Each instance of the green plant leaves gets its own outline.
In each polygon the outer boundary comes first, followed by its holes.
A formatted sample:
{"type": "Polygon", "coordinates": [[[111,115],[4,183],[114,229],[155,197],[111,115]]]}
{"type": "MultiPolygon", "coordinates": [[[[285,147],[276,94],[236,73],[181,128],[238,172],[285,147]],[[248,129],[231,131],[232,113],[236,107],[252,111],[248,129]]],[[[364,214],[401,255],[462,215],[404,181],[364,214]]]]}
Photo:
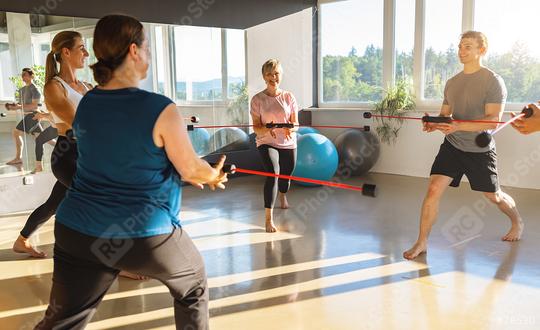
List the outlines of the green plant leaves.
{"type": "MultiPolygon", "coordinates": [[[[412,90],[412,82],[407,79],[401,79],[396,82],[394,86],[391,86],[384,92],[382,100],[374,104],[374,113],[381,115],[402,117],[406,112],[415,110],[415,99],[412,90]]],[[[376,131],[381,141],[389,145],[395,144],[399,131],[401,128],[404,120],[400,118],[387,118],[375,117],[377,124],[376,131]]]]}

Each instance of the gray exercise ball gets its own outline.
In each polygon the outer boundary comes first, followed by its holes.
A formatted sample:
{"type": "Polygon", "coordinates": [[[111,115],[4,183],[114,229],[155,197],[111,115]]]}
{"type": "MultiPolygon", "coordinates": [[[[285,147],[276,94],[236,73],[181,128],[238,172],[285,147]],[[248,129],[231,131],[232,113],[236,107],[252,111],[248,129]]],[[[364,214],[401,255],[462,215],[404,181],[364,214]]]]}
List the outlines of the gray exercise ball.
{"type": "Polygon", "coordinates": [[[233,151],[244,150],[249,149],[250,146],[248,134],[243,130],[239,128],[235,127],[228,127],[219,129],[215,132],[213,136],[213,140],[215,144],[215,148],[217,152],[228,152],[233,151]]]}
{"type": "Polygon", "coordinates": [[[339,166],[337,174],[342,176],[346,176],[350,175],[355,176],[360,176],[366,174],[376,163],[380,155],[380,142],[378,138],[373,132],[354,129],[348,129],[340,134],[334,141],[339,157],[339,166]]]}

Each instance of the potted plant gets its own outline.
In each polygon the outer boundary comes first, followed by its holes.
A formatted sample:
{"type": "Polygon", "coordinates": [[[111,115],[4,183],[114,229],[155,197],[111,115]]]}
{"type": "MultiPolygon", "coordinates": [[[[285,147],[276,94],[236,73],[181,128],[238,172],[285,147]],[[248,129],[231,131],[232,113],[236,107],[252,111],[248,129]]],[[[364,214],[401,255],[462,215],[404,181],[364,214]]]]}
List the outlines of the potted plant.
{"type": "MultiPolygon", "coordinates": [[[[412,84],[409,80],[401,79],[396,82],[394,86],[391,86],[383,93],[383,97],[381,101],[374,104],[373,114],[385,116],[394,116],[399,117],[410,111],[414,111],[415,107],[415,103],[414,96],[412,92],[412,84]]],[[[401,128],[403,123],[403,119],[397,118],[393,118],[375,117],[377,123],[376,132],[382,142],[389,144],[395,144],[399,131],[401,128]]]]}

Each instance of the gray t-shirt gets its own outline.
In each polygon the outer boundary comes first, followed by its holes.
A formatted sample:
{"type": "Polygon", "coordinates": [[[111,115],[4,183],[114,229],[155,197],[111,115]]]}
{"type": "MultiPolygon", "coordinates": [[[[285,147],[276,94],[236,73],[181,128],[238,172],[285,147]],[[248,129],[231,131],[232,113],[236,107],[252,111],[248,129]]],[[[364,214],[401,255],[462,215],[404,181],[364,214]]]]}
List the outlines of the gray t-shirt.
{"type": "MultiPolygon", "coordinates": [[[[444,99],[443,104],[450,106],[453,118],[461,120],[480,120],[485,117],[485,105],[489,103],[501,104],[505,104],[507,95],[506,87],[502,78],[497,74],[486,68],[482,68],[478,71],[471,74],[459,73],[447,81],[444,92],[444,99]]],[[[488,147],[482,148],[477,146],[475,142],[476,136],[481,132],[469,132],[459,131],[452,134],[447,135],[447,140],[455,147],[466,152],[486,152],[496,147],[495,146],[494,138],[488,147]]]]}
{"type": "Polygon", "coordinates": [[[34,100],[40,100],[41,96],[41,95],[37,88],[34,84],[30,84],[19,89],[19,98],[18,102],[22,104],[32,104],[33,99],[34,100]]]}

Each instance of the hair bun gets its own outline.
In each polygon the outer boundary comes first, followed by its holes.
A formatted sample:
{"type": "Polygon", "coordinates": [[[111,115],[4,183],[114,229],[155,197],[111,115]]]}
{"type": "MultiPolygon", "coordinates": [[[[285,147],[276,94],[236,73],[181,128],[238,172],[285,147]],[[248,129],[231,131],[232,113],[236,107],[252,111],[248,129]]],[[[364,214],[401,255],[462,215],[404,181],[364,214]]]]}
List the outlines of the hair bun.
{"type": "Polygon", "coordinates": [[[93,71],[94,78],[99,85],[103,85],[110,81],[112,79],[113,69],[107,62],[102,60],[98,60],[95,64],[91,65],[91,67],[93,71]]]}

